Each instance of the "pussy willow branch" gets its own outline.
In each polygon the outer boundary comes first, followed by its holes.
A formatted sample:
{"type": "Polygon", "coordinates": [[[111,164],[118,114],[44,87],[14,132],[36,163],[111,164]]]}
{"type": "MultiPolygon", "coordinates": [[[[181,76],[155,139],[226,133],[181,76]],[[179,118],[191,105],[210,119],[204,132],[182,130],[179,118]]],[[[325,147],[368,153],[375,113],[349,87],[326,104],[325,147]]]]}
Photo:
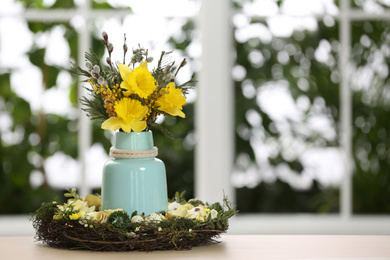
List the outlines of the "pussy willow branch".
{"type": "Polygon", "coordinates": [[[123,64],[125,64],[125,56],[127,52],[128,48],[127,49],[126,38],[126,34],[124,34],[124,42],[123,47],[124,53],[123,60],[123,64]]]}

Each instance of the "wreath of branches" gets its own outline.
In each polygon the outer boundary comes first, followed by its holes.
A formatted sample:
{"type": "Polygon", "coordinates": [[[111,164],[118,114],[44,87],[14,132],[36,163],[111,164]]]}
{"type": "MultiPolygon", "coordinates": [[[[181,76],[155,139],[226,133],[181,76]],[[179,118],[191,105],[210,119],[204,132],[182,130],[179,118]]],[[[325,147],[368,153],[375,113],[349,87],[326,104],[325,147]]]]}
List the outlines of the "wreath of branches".
{"type": "MultiPolygon", "coordinates": [[[[112,214],[106,223],[95,222],[91,222],[87,225],[83,224],[78,220],[72,220],[67,217],[60,219],[55,219],[55,215],[58,210],[56,202],[43,203],[41,207],[32,215],[31,220],[36,231],[35,239],[53,247],[59,248],[78,249],[84,249],[96,251],[143,251],[166,250],[189,250],[193,247],[198,246],[204,246],[219,243],[218,239],[220,235],[228,230],[228,219],[237,213],[238,211],[231,207],[226,197],[224,197],[224,208],[217,202],[208,207],[219,209],[217,218],[201,222],[192,219],[181,217],[169,220],[165,219],[157,222],[153,222],[131,223],[129,217],[126,212],[120,211],[112,214]],[[125,220],[119,221],[123,216],[125,216],[125,220]]],[[[180,202],[187,202],[178,195],[175,201],[180,202]]],[[[195,203],[199,203],[202,201],[196,200],[191,200],[195,203]]],[[[78,198],[75,194],[74,198],[78,198]]]]}
{"type": "Polygon", "coordinates": [[[223,229],[217,229],[213,230],[207,227],[196,229],[191,232],[180,230],[171,230],[168,232],[158,232],[148,231],[142,232],[139,236],[129,237],[108,228],[104,225],[97,226],[93,229],[81,225],[76,221],[70,221],[66,222],[62,221],[47,219],[35,219],[32,224],[36,230],[36,234],[35,239],[53,247],[59,248],[78,249],[86,249],[96,251],[143,251],[166,250],[188,250],[195,246],[204,246],[219,243],[216,239],[220,237],[220,234],[225,232],[228,227],[224,225],[223,229]]]}

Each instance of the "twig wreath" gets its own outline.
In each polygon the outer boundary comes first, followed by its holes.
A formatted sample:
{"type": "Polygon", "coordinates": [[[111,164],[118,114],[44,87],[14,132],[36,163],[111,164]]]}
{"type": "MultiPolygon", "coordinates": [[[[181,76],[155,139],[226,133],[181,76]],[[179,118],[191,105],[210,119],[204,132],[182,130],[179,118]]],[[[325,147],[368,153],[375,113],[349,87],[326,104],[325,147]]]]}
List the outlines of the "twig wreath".
{"type": "Polygon", "coordinates": [[[100,211],[100,195],[88,195],[84,198],[78,196],[75,188],[64,195],[69,198],[65,204],[54,201],[43,204],[32,216],[33,225],[36,230],[36,240],[53,247],[75,249],[85,249],[97,251],[142,251],[165,250],[188,250],[195,246],[203,246],[218,243],[217,238],[228,229],[228,219],[237,213],[225,196],[223,206],[218,202],[209,205],[197,199],[187,201],[183,198],[184,192],[180,194],[177,192],[174,198],[170,201],[167,211],[153,213],[147,216],[133,212],[131,216],[121,209],[100,211]]]}

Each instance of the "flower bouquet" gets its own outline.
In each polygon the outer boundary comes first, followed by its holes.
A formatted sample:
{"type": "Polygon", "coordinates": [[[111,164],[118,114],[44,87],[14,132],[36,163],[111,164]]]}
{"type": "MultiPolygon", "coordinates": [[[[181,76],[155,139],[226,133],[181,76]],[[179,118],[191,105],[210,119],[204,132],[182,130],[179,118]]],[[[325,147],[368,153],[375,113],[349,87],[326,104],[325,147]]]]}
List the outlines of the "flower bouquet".
{"type": "Polygon", "coordinates": [[[128,64],[126,64],[126,56],[128,49],[126,42],[126,36],[124,36],[123,53],[123,63],[116,63],[112,61],[111,56],[114,49],[112,43],[109,43],[107,33],[103,32],[103,43],[106,47],[108,54],[106,61],[107,65],[102,65],[99,57],[91,50],[90,53],[86,53],[86,70],[80,67],[73,65],[73,70],[88,79],[84,80],[91,86],[86,88],[91,95],[92,99],[85,97],[81,99],[83,109],[91,119],[98,119],[103,121],[101,128],[109,130],[119,130],[127,133],[134,132],[148,131],[152,127],[156,127],[170,137],[172,137],[168,131],[155,122],[158,115],[169,116],[177,116],[185,118],[182,107],[186,102],[185,94],[187,94],[189,89],[195,86],[196,82],[193,78],[186,82],[177,86],[175,83],[175,78],[182,67],[186,65],[186,58],[181,62],[177,68],[174,67],[175,62],[170,62],[170,55],[172,51],[168,52],[163,51],[160,56],[156,68],[150,72],[147,64],[153,61],[153,57],[149,55],[148,51],[140,46],[132,51],[132,55],[128,64]]]}

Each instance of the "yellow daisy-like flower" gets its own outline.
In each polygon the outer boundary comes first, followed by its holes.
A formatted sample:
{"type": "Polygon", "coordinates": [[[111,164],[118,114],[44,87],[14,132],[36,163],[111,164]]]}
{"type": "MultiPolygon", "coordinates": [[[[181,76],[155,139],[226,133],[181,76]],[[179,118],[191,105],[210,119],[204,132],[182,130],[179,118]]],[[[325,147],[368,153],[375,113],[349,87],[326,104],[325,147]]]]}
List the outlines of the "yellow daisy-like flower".
{"type": "Polygon", "coordinates": [[[146,123],[145,118],[148,112],[148,108],[142,105],[140,101],[136,100],[133,100],[129,98],[124,98],[117,102],[116,102],[114,106],[117,117],[111,117],[105,121],[104,121],[102,125],[102,129],[111,130],[115,130],[122,129],[123,131],[128,133],[132,131],[139,132],[143,131],[147,127],[146,123]]]}
{"type": "Polygon", "coordinates": [[[182,110],[182,106],[186,103],[186,98],[181,94],[183,94],[181,90],[175,87],[175,83],[171,82],[166,87],[164,91],[166,92],[165,94],[158,98],[156,102],[155,103],[156,107],[161,111],[163,111],[173,116],[179,116],[183,118],[185,118],[185,114],[180,110],[182,110]]]}
{"type": "Polygon", "coordinates": [[[82,216],[86,213],[83,211],[78,212],[80,213],[74,213],[69,216],[70,219],[73,220],[77,220],[81,218],[81,216],[82,216]]]}
{"type": "Polygon", "coordinates": [[[121,84],[121,88],[129,91],[122,92],[126,97],[133,93],[137,94],[140,98],[146,98],[153,93],[156,88],[155,80],[151,73],[148,69],[146,60],[136,68],[132,71],[129,67],[123,64],[119,64],[118,67],[121,76],[123,80],[121,84]]]}

